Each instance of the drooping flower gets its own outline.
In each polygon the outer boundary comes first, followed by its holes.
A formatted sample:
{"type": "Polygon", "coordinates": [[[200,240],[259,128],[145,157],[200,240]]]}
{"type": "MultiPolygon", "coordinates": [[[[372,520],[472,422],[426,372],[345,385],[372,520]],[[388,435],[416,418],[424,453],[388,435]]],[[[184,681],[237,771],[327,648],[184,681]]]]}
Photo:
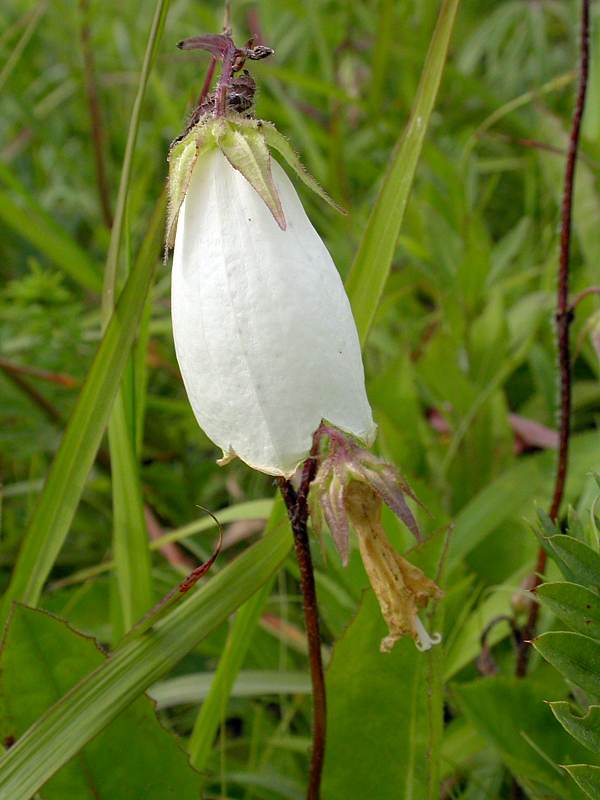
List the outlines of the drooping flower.
{"type": "Polygon", "coordinates": [[[420,538],[416,521],[405,499],[406,495],[416,500],[410,488],[395,468],[359,446],[348,437],[328,426],[321,426],[320,435],[329,438],[329,454],[322,460],[309,496],[313,524],[319,532],[321,512],[325,518],[343,562],[347,564],[349,541],[349,522],[356,532],[363,564],[389,632],[381,643],[381,652],[388,652],[403,635],[411,635],[418,649],[425,651],[442,640],[439,634],[429,635],[417,614],[432,600],[442,596],[440,589],[423,572],[394,550],[386,535],[381,522],[381,506],[384,501],[409,528],[416,538],[420,538]]]}
{"type": "Polygon", "coordinates": [[[366,393],[359,341],[348,298],[331,256],[307,217],[297,193],[281,166],[270,157],[268,144],[277,148],[311,187],[317,186],[302,168],[285,140],[268,124],[229,113],[227,118],[210,116],[199,123],[171,150],[171,204],[169,237],[175,229],[172,287],[172,320],[177,357],[190,402],[199,423],[210,439],[222,449],[225,461],[237,456],[254,468],[272,475],[290,477],[309,453],[314,433],[323,419],[370,445],[376,431],[366,393]]]}

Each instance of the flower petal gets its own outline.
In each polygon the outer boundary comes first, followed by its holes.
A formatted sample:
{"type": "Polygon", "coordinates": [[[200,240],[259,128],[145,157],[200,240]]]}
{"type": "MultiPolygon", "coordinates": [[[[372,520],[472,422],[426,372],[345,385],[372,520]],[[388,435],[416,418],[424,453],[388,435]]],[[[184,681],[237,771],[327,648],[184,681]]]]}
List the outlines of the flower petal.
{"type": "Polygon", "coordinates": [[[197,420],[210,438],[228,454],[233,452],[250,465],[264,472],[289,477],[310,452],[313,433],[324,419],[369,444],[376,432],[366,394],[360,346],[348,299],[331,257],[307,217],[295,190],[278,163],[272,162],[272,173],[288,225],[285,231],[280,229],[261,198],[239,171],[233,169],[220,151],[216,150],[198,158],[179,217],[173,263],[172,308],[175,345],[183,379],[197,420]]]}

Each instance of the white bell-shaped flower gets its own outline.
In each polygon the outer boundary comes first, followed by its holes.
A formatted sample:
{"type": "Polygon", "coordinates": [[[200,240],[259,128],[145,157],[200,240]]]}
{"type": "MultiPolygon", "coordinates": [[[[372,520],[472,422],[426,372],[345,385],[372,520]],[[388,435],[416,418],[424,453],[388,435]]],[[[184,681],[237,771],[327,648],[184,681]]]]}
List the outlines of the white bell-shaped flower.
{"type": "Polygon", "coordinates": [[[172,285],[172,316],[176,352],[185,386],[197,420],[210,439],[223,450],[225,460],[237,456],[256,470],[289,478],[310,451],[313,434],[323,419],[370,445],[376,432],[365,390],[363,366],[357,332],[343,284],[328,251],[309,220],[290,180],[276,161],[271,162],[272,176],[286,222],[283,230],[259,194],[217,147],[197,158],[179,211],[174,251],[172,285]]]}

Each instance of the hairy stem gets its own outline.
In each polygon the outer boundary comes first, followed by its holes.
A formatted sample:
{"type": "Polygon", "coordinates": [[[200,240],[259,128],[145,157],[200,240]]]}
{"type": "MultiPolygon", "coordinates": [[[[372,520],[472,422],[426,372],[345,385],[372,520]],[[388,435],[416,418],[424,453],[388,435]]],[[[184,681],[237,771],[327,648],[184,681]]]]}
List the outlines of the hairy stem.
{"type": "Polygon", "coordinates": [[[304,464],[300,486],[297,493],[290,482],[284,479],[279,479],[279,486],[287,508],[294,537],[295,551],[299,567],[306,629],[309,652],[313,702],[313,741],[307,800],[318,800],[320,796],[320,785],[325,751],[326,729],[326,693],[321,651],[321,642],[314,574],[307,528],[308,516],[308,494],[311,483],[315,476],[317,464],[314,447],[311,455],[304,464]]]}
{"type": "MultiPolygon", "coordinates": [[[[574,308],[569,302],[569,272],[572,229],[572,216],[575,174],[582,118],[585,106],[589,69],[589,42],[590,0],[582,0],[580,40],[579,85],[572,121],[564,180],[561,221],[560,253],[555,321],[560,381],[559,444],[554,488],[549,514],[552,520],[557,519],[564,493],[568,464],[572,397],[570,343],[570,328],[574,315],[574,308]]],[[[535,635],[539,612],[539,603],[533,598],[527,620],[522,632],[522,641],[518,651],[516,673],[519,678],[526,674],[530,650],[529,642],[535,635]]],[[[544,550],[540,548],[536,564],[533,591],[539,586],[543,578],[547,557],[544,550]]]]}

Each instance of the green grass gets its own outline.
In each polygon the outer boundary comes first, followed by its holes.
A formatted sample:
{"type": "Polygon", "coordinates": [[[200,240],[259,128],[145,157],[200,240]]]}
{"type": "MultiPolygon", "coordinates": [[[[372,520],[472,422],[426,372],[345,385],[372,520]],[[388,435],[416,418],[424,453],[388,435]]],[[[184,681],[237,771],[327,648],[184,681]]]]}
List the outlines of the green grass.
{"type": "MultiPolygon", "coordinates": [[[[4,622],[14,599],[66,619],[64,664],[58,646],[42,655],[47,618],[20,609],[0,657],[0,734],[21,739],[0,761],[0,798],[83,798],[81,763],[95,776],[111,767],[110,742],[131,741],[154,722],[153,712],[128,705],[154,685],[172,698],[155,713],[200,771],[179,765],[179,795],[254,800],[302,799],[309,756],[311,705],[298,676],[308,671],[297,569],[273,481],[236,462],[219,468],[216,451],[195,423],[179,377],[170,330],[169,267],[162,262],[166,155],[200,89],[209,58],[174,47],[183,37],[221,30],[222,5],[205,0],[140,3],[7,0],[0,10],[0,261],[3,280],[0,289],[0,576],[4,622]],[[117,647],[110,659],[88,656],[72,628],[111,647],[213,547],[216,527],[203,509],[218,512],[228,545],[200,587],[117,647]],[[88,101],[90,53],[102,124],[99,146],[106,174],[113,233],[105,225],[88,101]],[[201,690],[196,703],[174,687],[188,676],[201,690]],[[279,676],[268,694],[254,688],[252,675],[279,676]],[[23,714],[2,694],[19,685],[23,714]],[[89,25],[88,72],[84,67],[84,24],[89,25]],[[68,652],[82,664],[69,680],[68,652]],[[42,675],[52,691],[34,695],[42,675]]],[[[513,682],[514,654],[507,624],[494,626],[488,638],[500,676],[482,679],[477,667],[483,629],[495,618],[522,614],[519,586],[532,567],[538,543],[528,525],[551,496],[554,453],[517,433],[515,415],[554,429],[557,399],[552,320],[563,163],[575,84],[579,3],[449,0],[233,1],[234,36],[241,43],[256,29],[277,55],[251,66],[259,87],[257,115],[275,123],[325,190],[349,212],[342,217],[294,178],[306,208],[346,281],[364,350],[368,393],[379,428],[375,451],[397,465],[424,505],[414,511],[429,541],[415,557],[434,576],[449,528],[443,599],[432,623],[443,627],[444,645],[427,657],[403,640],[391,657],[378,654],[381,624],[355,544],[345,570],[327,538],[314,551],[331,709],[324,800],[365,796],[376,777],[374,800],[438,798],[440,781],[449,799],[510,798],[513,774],[532,797],[584,797],[557,764],[596,763],[594,753],[580,754],[542,702],[568,700],[571,688],[550,666],[534,656],[526,682],[513,682]]],[[[598,492],[590,473],[600,469],[600,367],[588,333],[599,297],[591,296],[579,305],[573,331],[574,434],[566,499],[586,515],[598,492]]],[[[600,85],[596,27],[592,39],[592,73],[575,196],[572,293],[599,283],[600,85]]],[[[134,789],[127,788],[125,768],[106,796],[164,798],[164,789],[143,787],[144,772],[129,771],[134,789]]],[[[411,546],[405,530],[385,511],[385,528],[399,551],[411,546]]],[[[176,758],[167,746],[154,757],[175,770],[176,758]]],[[[541,629],[554,626],[546,610],[541,629]]]]}

